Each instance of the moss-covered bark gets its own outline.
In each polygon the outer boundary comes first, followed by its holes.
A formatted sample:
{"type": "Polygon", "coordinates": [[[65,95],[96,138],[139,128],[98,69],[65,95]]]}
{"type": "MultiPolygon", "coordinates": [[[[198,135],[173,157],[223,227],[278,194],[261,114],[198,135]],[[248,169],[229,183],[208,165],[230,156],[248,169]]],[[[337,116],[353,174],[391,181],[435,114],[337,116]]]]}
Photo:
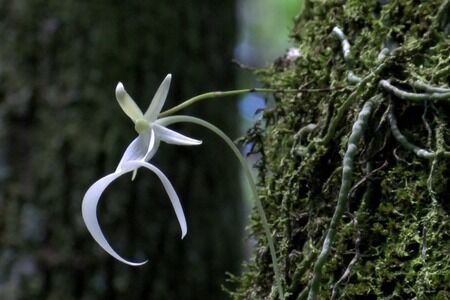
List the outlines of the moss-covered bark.
{"type": "MultiPolygon", "coordinates": [[[[223,145],[204,131],[185,126],[176,130],[205,141],[201,147],[192,148],[162,145],[153,161],[169,178],[180,196],[187,218],[189,233],[181,242],[179,228],[168,198],[157,178],[149,172],[140,171],[132,184],[129,176],[119,179],[103,194],[98,211],[105,234],[119,253],[130,259],[149,258],[149,264],[139,268],[132,268],[119,263],[103,251],[90,236],[81,218],[81,203],[84,193],[95,180],[114,171],[125,148],[135,136],[133,125],[122,112],[114,97],[115,86],[120,79],[141,107],[145,109],[161,81],[170,72],[174,76],[166,108],[200,92],[233,87],[234,71],[230,62],[234,45],[234,1],[207,2],[203,1],[156,1],[0,0],[0,119],[1,123],[0,242],[0,299],[221,299],[225,297],[221,289],[226,272],[239,270],[241,225],[240,200],[236,188],[239,184],[232,154],[221,156],[223,145]]],[[[205,104],[190,111],[195,115],[207,115],[216,124],[231,134],[236,128],[235,122],[228,117],[233,114],[233,106],[213,106],[205,104]]]]}
{"type": "MultiPolygon", "coordinates": [[[[322,89],[322,91],[303,91],[296,94],[278,93],[274,105],[264,112],[265,126],[257,125],[247,136],[261,156],[258,166],[260,173],[260,194],[274,234],[288,299],[315,299],[310,284],[320,271],[318,299],[330,299],[334,287],[335,297],[342,299],[450,299],[450,159],[448,155],[450,140],[450,103],[449,99],[420,101],[403,99],[379,84],[382,79],[389,79],[392,84],[409,92],[425,93],[413,82],[417,80],[436,86],[448,87],[450,80],[450,6],[449,1],[435,0],[426,1],[406,0],[376,1],[308,0],[302,14],[296,19],[292,37],[300,51],[299,58],[284,57],[258,74],[268,86],[279,89],[322,89]],[[349,181],[347,176],[349,160],[344,158],[350,133],[363,104],[373,97],[381,97],[382,101],[375,101],[362,141],[356,145],[353,180],[349,181]],[[351,185],[345,212],[337,224],[336,238],[330,244],[331,250],[322,269],[318,270],[316,262],[330,226],[331,217],[335,214],[339,193],[351,185]],[[400,143],[391,133],[389,108],[397,118],[399,130],[411,143],[434,154],[426,159],[400,143]],[[351,44],[350,55],[344,60],[341,42],[332,31],[335,25],[342,29],[351,44]],[[363,80],[348,82],[350,69],[363,80]],[[382,60],[377,57],[384,47],[389,55],[382,60]],[[349,275],[336,285],[349,266],[349,275]]],[[[269,299],[276,295],[271,261],[259,219],[255,213],[252,224],[252,233],[259,242],[246,272],[236,280],[241,286],[233,294],[235,299],[269,299]]]]}

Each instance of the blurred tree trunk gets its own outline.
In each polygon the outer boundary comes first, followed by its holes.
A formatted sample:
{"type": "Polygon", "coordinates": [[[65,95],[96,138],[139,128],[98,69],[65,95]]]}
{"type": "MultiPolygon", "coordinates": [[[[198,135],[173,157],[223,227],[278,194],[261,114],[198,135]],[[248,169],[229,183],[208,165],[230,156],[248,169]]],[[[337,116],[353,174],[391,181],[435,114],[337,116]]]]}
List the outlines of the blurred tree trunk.
{"type": "MultiPolygon", "coordinates": [[[[133,268],[119,263],[104,252],[89,235],[81,218],[81,201],[85,192],[94,181],[114,170],[125,148],[136,135],[132,124],[117,105],[114,94],[115,85],[121,80],[142,109],[146,109],[157,87],[168,72],[173,74],[172,86],[166,108],[200,92],[233,87],[234,78],[230,63],[235,36],[234,1],[209,2],[201,1],[68,1],[51,0],[13,1],[1,0],[0,5],[0,74],[1,124],[0,163],[0,299],[224,299],[221,289],[226,272],[237,272],[239,268],[242,228],[238,172],[231,154],[224,152],[220,141],[193,126],[177,127],[180,131],[205,142],[199,147],[162,146],[154,161],[169,178],[180,196],[188,222],[188,234],[183,241],[172,208],[157,177],[147,171],[139,171],[135,183],[125,176],[113,184],[103,195],[98,212],[105,233],[117,251],[131,260],[149,258],[150,262],[143,267],[133,268]]],[[[234,107],[228,99],[227,104],[203,104],[188,112],[204,116],[233,136],[237,125],[233,120],[234,107]]]]}
{"type": "MultiPolygon", "coordinates": [[[[286,299],[404,299],[450,299],[450,96],[441,101],[428,97],[428,101],[411,99],[410,94],[397,94],[379,84],[384,79],[390,79],[392,84],[411,93],[426,94],[428,89],[413,83],[417,81],[450,91],[450,4],[448,0],[417,1],[413,0],[360,1],[324,0],[307,0],[304,12],[296,20],[291,34],[300,54],[292,52],[258,73],[267,86],[280,90],[304,88],[321,90],[300,92],[296,94],[278,93],[273,106],[266,109],[264,115],[265,127],[257,126],[248,133],[248,140],[254,142],[254,150],[260,153],[260,193],[276,242],[285,287],[286,299]],[[350,134],[362,127],[354,124],[364,104],[378,97],[382,100],[374,102],[367,126],[360,141],[347,149],[350,134]],[[318,261],[333,215],[337,215],[336,235],[318,277],[318,261]],[[390,121],[389,108],[397,118],[399,129],[409,142],[432,153],[428,158],[420,157],[400,143],[404,141],[393,136],[398,133],[390,121]],[[344,59],[341,41],[332,31],[337,25],[347,36],[351,46],[348,60],[344,59]],[[342,182],[342,177],[350,172],[348,150],[355,152],[353,180],[342,182]],[[347,77],[350,71],[364,79],[361,83],[349,82],[347,77]],[[319,284],[317,298],[310,293],[313,276],[319,284]],[[349,196],[341,211],[337,210],[337,200],[349,196]],[[383,48],[388,48],[385,59],[378,57],[383,48]]],[[[252,233],[258,240],[254,258],[243,275],[235,279],[241,286],[233,292],[234,299],[274,299],[275,288],[270,256],[259,218],[254,214],[252,233]]]]}

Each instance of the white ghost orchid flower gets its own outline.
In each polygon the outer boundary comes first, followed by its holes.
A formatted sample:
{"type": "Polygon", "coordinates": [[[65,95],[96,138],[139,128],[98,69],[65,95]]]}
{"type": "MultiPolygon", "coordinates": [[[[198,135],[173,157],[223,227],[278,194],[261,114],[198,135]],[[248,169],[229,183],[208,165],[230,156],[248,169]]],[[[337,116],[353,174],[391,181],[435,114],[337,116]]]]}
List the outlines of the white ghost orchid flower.
{"type": "Polygon", "coordinates": [[[157,118],[163,106],[167,96],[171,80],[171,76],[169,73],[163,81],[156,92],[145,114],[144,115],[134,101],[125,90],[123,84],[119,82],[116,88],[116,97],[119,104],[127,116],[129,116],[135,125],[135,129],[139,135],[128,147],[118,167],[119,170],[122,163],[130,159],[137,160],[143,159],[147,162],[154,155],[158,148],[161,141],[171,144],[191,146],[201,144],[202,142],[185,136],[178,133],[163,126],[157,118]],[[150,146],[150,138],[154,133],[154,145],[150,146]]]}
{"type": "Polygon", "coordinates": [[[148,261],[138,262],[131,262],[121,257],[109,244],[100,227],[97,216],[97,206],[101,196],[105,189],[116,179],[126,173],[132,172],[136,172],[138,168],[144,167],[154,172],[161,181],[168,195],[173,207],[181,229],[181,239],[187,234],[187,226],[183,210],[178,197],[172,185],[165,175],[155,166],[147,162],[155,155],[161,141],[171,144],[192,146],[201,144],[202,142],[185,136],[167,128],[157,118],[162,108],[167,96],[170,85],[171,77],[169,73],[161,84],[154,96],[147,110],[144,115],[134,101],[125,90],[121,82],[119,82],[116,88],[116,98],[124,112],[131,118],[134,123],[139,136],[130,143],[122,157],[115,172],[104,177],[95,182],[88,190],[83,198],[82,207],[82,215],[88,230],[94,239],[105,251],[118,260],[126,264],[134,266],[145,264],[148,261]]]}

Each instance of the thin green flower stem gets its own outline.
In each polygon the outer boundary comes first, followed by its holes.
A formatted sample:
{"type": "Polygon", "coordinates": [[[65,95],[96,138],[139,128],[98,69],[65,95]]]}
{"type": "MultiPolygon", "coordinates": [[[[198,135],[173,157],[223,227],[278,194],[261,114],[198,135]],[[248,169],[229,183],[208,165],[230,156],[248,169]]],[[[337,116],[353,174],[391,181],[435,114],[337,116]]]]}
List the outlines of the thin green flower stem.
{"type": "Polygon", "coordinates": [[[431,93],[415,93],[404,91],[394,86],[387,80],[381,80],[379,84],[383,88],[392,93],[399,98],[406,100],[417,101],[421,102],[426,100],[439,101],[445,101],[450,102],[450,92],[442,93],[433,92],[431,93]]]}
{"type": "Polygon", "coordinates": [[[247,93],[253,93],[257,92],[262,93],[288,93],[311,92],[328,92],[335,89],[342,89],[340,86],[335,88],[328,88],[306,89],[281,89],[259,88],[255,88],[235,90],[225,91],[215,91],[202,94],[198,95],[187,100],[178,105],[160,113],[159,118],[168,116],[173,114],[191,105],[203,100],[233,96],[239,95],[247,93]]]}
{"type": "Polygon", "coordinates": [[[411,83],[411,86],[418,89],[423,90],[428,93],[450,93],[450,88],[440,87],[433,86],[421,81],[418,80],[411,83]]]}
{"type": "Polygon", "coordinates": [[[267,93],[274,92],[278,91],[274,89],[258,88],[252,88],[250,89],[245,89],[226,91],[215,91],[202,94],[196,96],[191,98],[176,106],[161,113],[160,112],[159,118],[163,117],[168,116],[181,110],[197,102],[213,98],[217,98],[230,96],[234,96],[246,93],[258,92],[267,93]]]}
{"type": "Polygon", "coordinates": [[[344,157],[343,162],[342,181],[336,207],[323,243],[321,251],[315,263],[313,271],[313,277],[311,281],[307,300],[313,300],[317,299],[317,295],[320,288],[320,284],[323,266],[324,266],[331,251],[336,235],[337,226],[347,206],[348,196],[352,183],[355,157],[357,153],[357,146],[361,139],[368,122],[374,103],[372,98],[365,103],[358,116],[357,120],[353,125],[351,134],[348,141],[348,145],[344,157]]]}
{"type": "Polygon", "coordinates": [[[219,136],[231,149],[239,161],[244,171],[244,173],[251,188],[257,210],[263,226],[272,260],[272,265],[276,283],[280,299],[284,299],[284,294],[281,273],[278,265],[278,261],[274,244],[271,232],[264,209],[258,195],[257,189],[250,169],[245,159],[233,142],[225,133],[211,123],[195,117],[180,115],[163,118],[159,120],[163,125],[167,125],[180,122],[189,123],[193,123],[204,127],[210,130],[219,136]]]}

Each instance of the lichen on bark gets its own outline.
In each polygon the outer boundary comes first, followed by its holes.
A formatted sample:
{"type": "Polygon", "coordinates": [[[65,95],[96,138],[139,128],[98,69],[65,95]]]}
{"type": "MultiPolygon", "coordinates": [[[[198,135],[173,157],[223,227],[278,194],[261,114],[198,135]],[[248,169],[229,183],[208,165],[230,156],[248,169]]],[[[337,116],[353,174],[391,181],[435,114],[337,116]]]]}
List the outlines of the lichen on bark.
{"type": "MultiPolygon", "coordinates": [[[[314,266],[335,209],[342,178],[343,160],[352,127],[363,104],[376,95],[384,99],[374,107],[354,161],[354,178],[345,215],[340,220],[330,254],[322,269],[318,299],[330,299],[333,287],[338,299],[450,299],[450,190],[449,125],[450,107],[448,99],[438,102],[431,96],[424,100],[403,99],[379,83],[384,79],[408,93],[423,93],[414,82],[419,81],[437,87],[448,87],[450,80],[449,1],[435,0],[426,1],[406,0],[377,1],[308,0],[304,10],[295,20],[291,35],[301,54],[294,62],[284,57],[257,73],[268,87],[279,89],[321,88],[322,92],[276,93],[274,104],[264,111],[264,126],[257,124],[246,136],[259,154],[259,193],[273,231],[285,285],[286,299],[306,299],[314,272],[314,266]],[[402,146],[392,135],[388,116],[391,108],[396,117],[399,129],[409,142],[433,153],[429,160],[402,146]],[[343,58],[340,40],[331,32],[336,25],[341,28],[352,46],[348,59],[343,58]],[[348,81],[349,70],[363,79],[357,84],[348,81]],[[348,276],[337,284],[357,252],[356,262],[350,266],[348,276]],[[383,59],[377,58],[384,47],[390,53],[383,59]],[[299,138],[299,132],[306,126],[313,128],[299,138]],[[358,247],[354,247],[356,231],[359,235],[358,247]]],[[[259,218],[252,214],[251,233],[258,242],[253,257],[242,276],[232,278],[240,285],[232,294],[234,299],[277,299],[269,254],[259,218]]]]}

